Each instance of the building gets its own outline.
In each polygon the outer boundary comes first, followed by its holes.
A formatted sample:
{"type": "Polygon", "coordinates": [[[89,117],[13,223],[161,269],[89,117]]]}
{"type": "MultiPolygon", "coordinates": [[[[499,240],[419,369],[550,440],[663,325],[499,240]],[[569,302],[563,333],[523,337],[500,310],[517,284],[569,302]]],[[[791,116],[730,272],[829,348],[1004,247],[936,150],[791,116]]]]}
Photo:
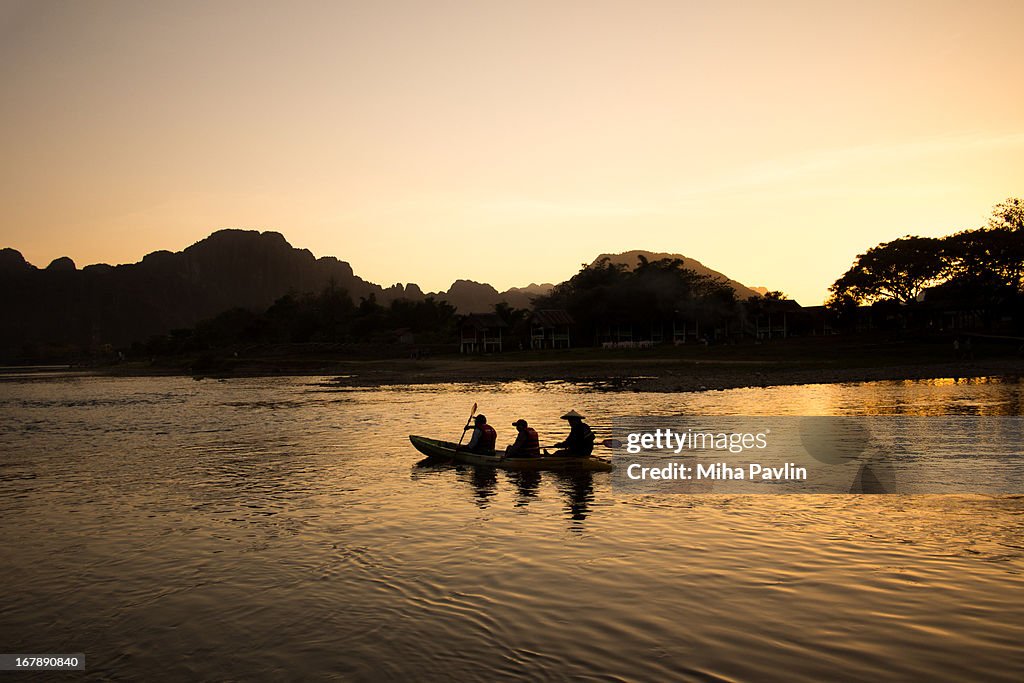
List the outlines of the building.
{"type": "Polygon", "coordinates": [[[474,313],[464,317],[460,324],[460,353],[495,352],[502,352],[503,330],[509,326],[497,315],[493,313],[474,313]]]}
{"type": "Polygon", "coordinates": [[[571,348],[571,329],[575,323],[567,311],[561,309],[535,310],[529,318],[530,328],[530,349],[561,348],[571,348]]]}
{"type": "Polygon", "coordinates": [[[791,318],[799,315],[802,308],[796,301],[788,299],[760,299],[757,304],[752,316],[755,329],[754,335],[757,340],[770,340],[774,338],[786,339],[793,333],[790,328],[791,318]]]}

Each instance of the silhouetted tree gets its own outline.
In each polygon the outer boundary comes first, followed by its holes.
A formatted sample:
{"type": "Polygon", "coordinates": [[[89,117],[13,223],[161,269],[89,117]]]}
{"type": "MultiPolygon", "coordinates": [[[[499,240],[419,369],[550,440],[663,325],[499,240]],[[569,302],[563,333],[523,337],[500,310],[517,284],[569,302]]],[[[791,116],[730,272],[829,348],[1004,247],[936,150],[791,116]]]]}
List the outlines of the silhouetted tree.
{"type": "Polygon", "coordinates": [[[959,232],[944,238],[943,243],[948,269],[948,278],[970,288],[984,288],[1020,290],[1024,276],[1024,228],[1008,228],[1009,222],[1003,223],[993,220],[987,228],[959,232]]]}
{"type": "MultiPolygon", "coordinates": [[[[998,321],[1020,324],[1024,311],[1024,200],[1011,198],[995,206],[986,227],[958,232],[943,238],[907,237],[880,245],[859,256],[849,271],[833,284],[828,305],[840,313],[840,319],[853,320],[847,314],[861,303],[871,303],[875,306],[897,306],[915,301],[924,289],[928,289],[928,301],[947,311],[958,311],[971,317],[987,327],[998,321]]],[[[935,324],[935,317],[926,317],[930,324],[935,324]]]]}
{"type": "Polygon", "coordinates": [[[988,223],[988,228],[999,229],[1005,229],[1014,232],[1024,232],[1024,199],[1012,197],[994,207],[993,214],[988,223]]]}
{"type": "Polygon", "coordinates": [[[396,330],[414,331],[426,343],[441,343],[454,341],[456,312],[452,305],[429,297],[420,301],[400,299],[391,302],[386,308],[378,304],[373,295],[361,299],[358,305],[353,302],[347,291],[331,283],[318,293],[299,294],[293,291],[278,299],[262,314],[247,309],[235,308],[197,324],[195,328],[176,330],[173,335],[157,337],[136,349],[136,353],[162,354],[209,350],[252,343],[359,342],[387,343],[394,340],[396,330]]]}
{"type": "Polygon", "coordinates": [[[583,338],[594,337],[599,326],[611,324],[647,324],[666,323],[681,318],[700,321],[704,324],[716,325],[736,314],[735,292],[726,282],[685,268],[681,259],[662,259],[651,261],[641,256],[635,269],[630,270],[605,258],[584,267],[569,280],[558,285],[548,295],[535,300],[534,307],[564,309],[575,319],[583,338]]]}
{"type": "Polygon", "coordinates": [[[909,236],[881,244],[858,256],[851,268],[830,287],[831,295],[829,305],[836,306],[844,302],[867,303],[890,299],[904,304],[913,302],[925,288],[938,282],[946,269],[945,254],[942,241],[934,238],[909,236]]]}

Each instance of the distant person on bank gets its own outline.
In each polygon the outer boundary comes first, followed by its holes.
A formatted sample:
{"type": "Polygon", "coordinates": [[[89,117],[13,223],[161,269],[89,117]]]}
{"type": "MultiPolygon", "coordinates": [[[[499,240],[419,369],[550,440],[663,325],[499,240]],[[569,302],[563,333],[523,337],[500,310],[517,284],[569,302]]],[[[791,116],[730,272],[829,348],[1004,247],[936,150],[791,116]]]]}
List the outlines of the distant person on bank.
{"type": "Polygon", "coordinates": [[[596,435],[584,421],[584,417],[575,410],[571,410],[560,418],[567,420],[570,426],[570,433],[564,441],[553,446],[562,449],[554,454],[559,456],[588,457],[592,454],[596,435]]]}
{"type": "Polygon", "coordinates": [[[480,454],[492,454],[494,450],[497,436],[494,428],[487,424],[487,418],[482,414],[478,414],[474,420],[474,426],[465,426],[464,431],[473,429],[473,434],[468,444],[464,446],[459,446],[457,450],[468,451],[480,454]]]}
{"type": "Polygon", "coordinates": [[[536,430],[530,427],[525,419],[520,419],[511,424],[518,429],[518,434],[514,443],[507,447],[505,454],[506,457],[535,457],[540,456],[540,451],[539,438],[536,430]]]}

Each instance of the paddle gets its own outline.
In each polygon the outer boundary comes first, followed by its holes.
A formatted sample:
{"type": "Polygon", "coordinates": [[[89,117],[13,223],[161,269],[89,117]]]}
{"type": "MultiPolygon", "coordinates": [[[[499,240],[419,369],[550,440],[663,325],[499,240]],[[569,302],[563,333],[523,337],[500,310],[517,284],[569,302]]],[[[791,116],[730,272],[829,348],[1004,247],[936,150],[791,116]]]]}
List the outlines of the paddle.
{"type": "MultiPolygon", "coordinates": [[[[467,419],[466,428],[468,428],[474,417],[476,413],[478,407],[476,402],[474,402],[469,418],[467,419]]],[[[464,429],[460,438],[459,443],[460,447],[465,435],[467,429],[464,429]]]]}
{"type": "MultiPolygon", "coordinates": [[[[624,445],[622,441],[610,438],[602,441],[595,442],[594,446],[600,446],[608,448],[617,448],[624,445]]],[[[554,445],[550,445],[548,446],[540,446],[542,453],[541,457],[551,457],[553,454],[548,453],[547,448],[560,448],[554,445]]],[[[507,453],[503,452],[499,459],[500,462],[505,459],[507,453]]]]}
{"type": "MultiPolygon", "coordinates": [[[[593,444],[596,446],[601,446],[609,448],[615,448],[620,447],[624,444],[622,441],[614,439],[606,439],[602,441],[597,441],[593,444]]],[[[547,446],[540,446],[544,449],[551,448],[558,448],[558,446],[552,445],[547,446]]]]}

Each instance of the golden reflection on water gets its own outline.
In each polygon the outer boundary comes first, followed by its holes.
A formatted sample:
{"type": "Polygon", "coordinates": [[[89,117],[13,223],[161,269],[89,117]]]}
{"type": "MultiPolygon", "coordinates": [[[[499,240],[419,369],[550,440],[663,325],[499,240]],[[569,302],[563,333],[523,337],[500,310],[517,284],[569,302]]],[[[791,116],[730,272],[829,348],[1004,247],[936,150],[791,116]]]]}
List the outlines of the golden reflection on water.
{"type": "Polygon", "coordinates": [[[111,678],[404,680],[443,677],[466,680],[598,678],[628,680],[1020,680],[1024,635],[1024,496],[617,496],[606,474],[515,473],[423,462],[406,440],[410,432],[456,440],[474,401],[498,429],[500,444],[511,440],[513,419],[525,416],[549,444],[566,432],[559,415],[575,407],[602,433],[616,415],[690,415],[1022,414],[1021,383],[951,381],[783,387],[688,394],[604,393],[580,386],[515,383],[340,390],[324,382],[290,378],[197,382],[172,377],[0,383],[0,535],[9,549],[2,575],[8,597],[0,617],[0,639],[9,650],[47,648],[86,652],[92,676],[111,678]]]}

